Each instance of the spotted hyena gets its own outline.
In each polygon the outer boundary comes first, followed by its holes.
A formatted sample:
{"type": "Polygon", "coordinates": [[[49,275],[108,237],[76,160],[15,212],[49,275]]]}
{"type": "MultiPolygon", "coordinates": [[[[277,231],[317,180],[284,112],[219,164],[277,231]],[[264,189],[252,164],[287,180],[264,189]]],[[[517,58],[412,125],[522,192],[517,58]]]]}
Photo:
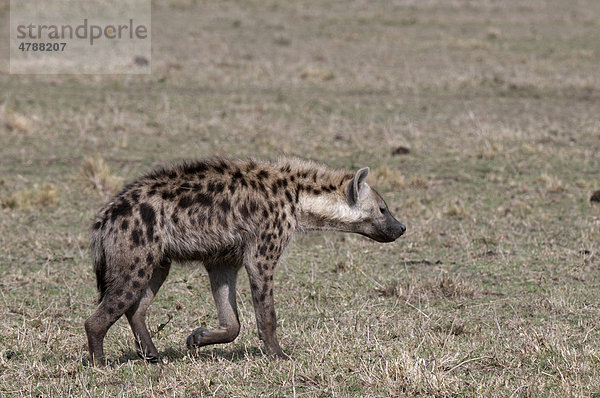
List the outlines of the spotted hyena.
{"type": "Polygon", "coordinates": [[[100,297],[98,309],[85,322],[90,354],[96,364],[105,365],[103,341],[110,326],[125,313],[134,334],[137,352],[145,360],[158,361],[158,354],[145,324],[146,311],[168,274],[172,261],[201,261],[207,270],[218,313],[219,327],[211,329],[199,327],[186,339],[189,348],[234,341],[240,331],[235,292],[238,272],[243,266],[248,273],[259,334],[268,354],[286,358],[277,341],[273,291],[273,275],[280,257],[295,231],[330,230],[358,233],[380,242],[392,242],[405,232],[405,227],[392,216],[380,195],[365,182],[369,169],[363,168],[354,173],[343,170],[333,170],[316,163],[290,159],[273,162],[219,159],[191,162],[155,171],[128,185],[99,211],[92,228],[91,249],[100,297]]]}

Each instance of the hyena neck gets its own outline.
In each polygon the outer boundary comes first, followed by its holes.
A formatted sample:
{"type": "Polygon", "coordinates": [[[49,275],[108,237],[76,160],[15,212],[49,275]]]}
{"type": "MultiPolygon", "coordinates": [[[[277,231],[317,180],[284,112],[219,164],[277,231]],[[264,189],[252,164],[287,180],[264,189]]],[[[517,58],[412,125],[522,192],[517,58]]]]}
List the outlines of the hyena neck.
{"type": "Polygon", "coordinates": [[[346,194],[346,186],[355,174],[346,170],[339,170],[331,169],[321,164],[293,159],[295,160],[287,160],[286,165],[290,166],[292,173],[297,176],[297,188],[299,193],[297,215],[299,229],[304,231],[315,230],[327,230],[350,231],[350,225],[357,217],[354,210],[349,206],[346,194]]]}

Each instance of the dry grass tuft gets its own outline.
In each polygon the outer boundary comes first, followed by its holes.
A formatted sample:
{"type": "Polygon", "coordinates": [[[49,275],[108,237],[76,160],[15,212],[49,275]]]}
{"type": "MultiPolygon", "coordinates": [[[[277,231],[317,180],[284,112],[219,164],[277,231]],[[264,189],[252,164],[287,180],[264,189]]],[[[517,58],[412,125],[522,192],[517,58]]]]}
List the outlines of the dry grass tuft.
{"type": "Polygon", "coordinates": [[[6,123],[6,127],[12,131],[25,132],[30,132],[32,128],[32,120],[21,114],[14,112],[16,113],[9,113],[7,117],[6,123]]]}
{"type": "Polygon", "coordinates": [[[36,186],[32,189],[26,190],[16,191],[1,199],[2,207],[6,207],[14,209],[27,210],[34,208],[38,208],[54,206],[58,204],[58,193],[55,187],[49,183],[45,183],[40,186],[36,186]]]}
{"type": "Polygon", "coordinates": [[[486,143],[480,154],[477,156],[481,159],[490,160],[495,158],[496,156],[501,154],[505,152],[505,149],[503,145],[499,143],[495,142],[491,143],[487,142],[486,143]]]}
{"type": "Polygon", "coordinates": [[[563,181],[557,177],[549,175],[544,172],[535,182],[540,183],[545,186],[545,190],[549,193],[562,193],[567,191],[567,187],[563,181]]]}
{"type": "Polygon", "coordinates": [[[412,177],[411,177],[408,183],[408,185],[414,188],[422,189],[426,189],[427,188],[429,184],[427,179],[421,176],[414,176],[412,177]]]}
{"type": "Polygon", "coordinates": [[[314,65],[308,65],[300,71],[299,76],[302,79],[307,79],[321,81],[325,81],[334,80],[335,76],[334,72],[326,68],[314,65]]]}
{"type": "Polygon", "coordinates": [[[501,38],[502,38],[502,32],[499,28],[495,27],[489,27],[487,33],[487,38],[490,40],[497,40],[501,38]]]}
{"type": "Polygon", "coordinates": [[[390,187],[396,189],[404,188],[406,184],[405,177],[396,171],[387,166],[383,166],[377,168],[373,170],[370,176],[372,176],[372,180],[374,180],[375,186],[381,186],[390,187]]]}
{"type": "Polygon", "coordinates": [[[123,183],[123,178],[112,174],[107,164],[103,158],[99,157],[94,158],[86,157],[81,164],[81,175],[89,181],[95,189],[104,194],[111,194],[116,192],[120,188],[123,183]]]}
{"type": "Polygon", "coordinates": [[[469,211],[467,211],[463,204],[458,199],[445,208],[443,214],[447,216],[455,218],[460,219],[468,218],[470,215],[469,211]]]}
{"type": "Polygon", "coordinates": [[[443,298],[448,299],[473,298],[475,294],[475,290],[470,284],[458,277],[452,277],[445,273],[433,280],[419,281],[415,280],[407,281],[393,281],[382,287],[377,290],[381,297],[397,297],[406,302],[420,302],[426,299],[439,299],[443,298]]]}

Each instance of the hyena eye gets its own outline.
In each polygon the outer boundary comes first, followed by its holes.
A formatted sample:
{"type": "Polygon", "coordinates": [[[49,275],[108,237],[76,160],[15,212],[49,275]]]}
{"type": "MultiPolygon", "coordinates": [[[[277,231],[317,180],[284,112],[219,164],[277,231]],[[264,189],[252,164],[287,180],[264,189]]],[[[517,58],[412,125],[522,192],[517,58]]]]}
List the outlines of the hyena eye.
{"type": "Polygon", "coordinates": [[[379,207],[379,210],[381,214],[385,214],[387,212],[387,208],[385,207],[379,207]]]}

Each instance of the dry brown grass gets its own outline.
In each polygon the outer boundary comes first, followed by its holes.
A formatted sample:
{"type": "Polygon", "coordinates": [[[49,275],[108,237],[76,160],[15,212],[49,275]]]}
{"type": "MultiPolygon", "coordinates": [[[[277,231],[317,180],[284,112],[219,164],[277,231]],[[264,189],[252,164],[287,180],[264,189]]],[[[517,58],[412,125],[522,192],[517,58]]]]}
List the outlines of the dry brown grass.
{"type": "Polygon", "coordinates": [[[86,157],[81,164],[81,174],[92,186],[96,190],[106,195],[113,194],[119,189],[120,189],[123,183],[123,178],[112,174],[106,161],[100,157],[86,157]]]}
{"type": "Polygon", "coordinates": [[[14,209],[27,210],[43,207],[54,206],[58,205],[58,191],[51,183],[44,183],[39,186],[34,186],[33,189],[18,190],[13,192],[8,193],[4,196],[0,197],[0,202],[2,206],[14,209]]]}

